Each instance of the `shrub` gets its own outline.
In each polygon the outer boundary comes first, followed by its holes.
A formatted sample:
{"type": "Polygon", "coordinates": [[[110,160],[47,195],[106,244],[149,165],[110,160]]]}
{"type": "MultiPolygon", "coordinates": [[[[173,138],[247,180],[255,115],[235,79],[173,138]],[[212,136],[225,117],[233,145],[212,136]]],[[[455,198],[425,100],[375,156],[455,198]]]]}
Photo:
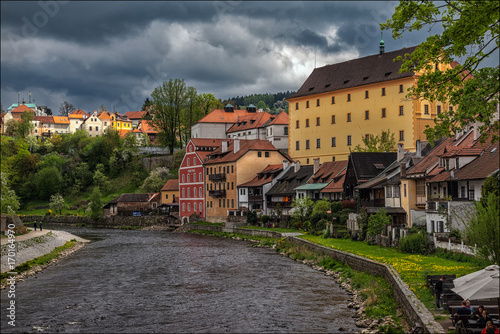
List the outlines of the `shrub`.
{"type": "Polygon", "coordinates": [[[400,239],[399,244],[399,248],[401,251],[413,254],[427,254],[428,250],[429,244],[427,236],[423,233],[414,233],[416,234],[411,234],[404,238],[400,239]]]}
{"type": "Polygon", "coordinates": [[[456,228],[452,228],[449,235],[450,239],[451,237],[455,237],[458,240],[460,240],[462,237],[460,230],[456,228]]]}
{"type": "Polygon", "coordinates": [[[309,221],[305,221],[303,224],[303,227],[305,231],[310,231],[311,229],[311,223],[309,221]]]}
{"type": "Polygon", "coordinates": [[[267,224],[271,219],[270,216],[266,215],[262,215],[261,218],[261,220],[263,224],[267,224]]]}

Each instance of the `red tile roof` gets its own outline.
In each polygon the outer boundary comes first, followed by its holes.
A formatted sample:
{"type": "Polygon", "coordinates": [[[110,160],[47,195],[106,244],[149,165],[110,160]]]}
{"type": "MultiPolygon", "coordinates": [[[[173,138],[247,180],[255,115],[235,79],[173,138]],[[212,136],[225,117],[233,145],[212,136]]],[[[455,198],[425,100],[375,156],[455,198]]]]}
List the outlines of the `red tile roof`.
{"type": "Polygon", "coordinates": [[[33,110],[24,104],[22,104],[12,110],[11,113],[23,113],[25,111],[34,112],[33,110]]]}
{"type": "Polygon", "coordinates": [[[222,154],[222,145],[209,155],[209,159],[204,164],[212,164],[230,162],[236,161],[250,150],[278,151],[270,142],[266,140],[255,139],[253,140],[240,140],[240,150],[234,154],[234,140],[226,140],[229,142],[227,151],[222,154]]]}
{"type": "Polygon", "coordinates": [[[152,134],[160,132],[151,125],[149,124],[147,120],[141,120],[138,126],[139,129],[144,133],[150,133],[152,134]]]}
{"type": "Polygon", "coordinates": [[[222,141],[224,141],[224,139],[218,139],[198,138],[191,138],[191,140],[196,147],[217,147],[221,145],[222,141]]]}
{"type": "Polygon", "coordinates": [[[53,116],[34,116],[33,120],[38,121],[42,123],[55,123],[54,120],[53,116]]]}
{"type": "Polygon", "coordinates": [[[481,179],[486,178],[499,169],[500,162],[499,158],[499,144],[498,142],[493,145],[491,145],[485,149],[483,153],[477,158],[468,164],[456,171],[454,174],[455,179],[468,180],[477,179],[481,179]]]}
{"type": "Polygon", "coordinates": [[[239,117],[233,126],[232,125],[226,133],[230,133],[252,129],[259,128],[265,125],[271,118],[271,114],[265,111],[258,113],[249,113],[246,115],[239,117]]]}
{"type": "Polygon", "coordinates": [[[102,120],[104,119],[108,120],[106,119],[112,119],[112,118],[109,112],[108,111],[105,111],[101,112],[96,116],[102,120]]]}
{"type": "Polygon", "coordinates": [[[438,162],[439,156],[444,153],[446,147],[452,147],[454,140],[450,138],[446,138],[445,140],[439,143],[436,143],[436,146],[421,160],[415,165],[407,171],[407,175],[426,173],[427,170],[438,162]]]}
{"type": "Polygon", "coordinates": [[[307,183],[324,183],[329,182],[340,174],[345,173],[348,161],[346,160],[344,161],[338,161],[324,162],[315,174],[311,178],[307,183]]]}
{"type": "Polygon", "coordinates": [[[254,179],[245,183],[238,185],[238,187],[255,187],[264,185],[273,181],[273,175],[275,175],[283,170],[283,164],[276,164],[274,165],[270,165],[260,172],[258,174],[254,179]]]}
{"type": "Polygon", "coordinates": [[[146,111],[130,111],[128,112],[127,112],[123,115],[129,120],[138,120],[142,119],[142,118],[146,113],[146,111]]]}
{"type": "Polygon", "coordinates": [[[169,179],[162,188],[161,191],[179,191],[179,180],[177,179],[169,179]]]}
{"type": "Polygon", "coordinates": [[[126,137],[128,133],[132,133],[132,131],[128,130],[118,130],[119,135],[121,138],[125,138],[126,137]]]}
{"type": "Polygon", "coordinates": [[[326,187],[321,190],[322,193],[331,193],[342,192],[343,190],[343,186],[345,178],[345,171],[339,175],[340,176],[336,178],[329,183],[326,187]]]}
{"type": "Polygon", "coordinates": [[[223,109],[215,109],[197,122],[200,123],[236,123],[239,117],[244,116],[248,114],[248,110],[234,110],[234,112],[227,112],[223,109]]]}
{"type": "Polygon", "coordinates": [[[288,125],[289,123],[289,115],[284,111],[283,111],[275,117],[268,125],[288,125]]]}
{"type": "Polygon", "coordinates": [[[61,124],[70,124],[69,118],[64,116],[53,116],[54,120],[54,123],[61,124]]]}

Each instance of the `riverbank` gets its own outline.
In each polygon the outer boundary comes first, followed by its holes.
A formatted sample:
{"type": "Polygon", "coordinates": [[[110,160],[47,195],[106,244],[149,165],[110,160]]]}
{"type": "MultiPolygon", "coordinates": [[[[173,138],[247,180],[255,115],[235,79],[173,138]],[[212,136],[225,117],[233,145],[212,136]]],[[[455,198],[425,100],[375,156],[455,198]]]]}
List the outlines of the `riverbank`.
{"type": "MultiPolygon", "coordinates": [[[[76,236],[70,233],[62,231],[45,230],[41,231],[31,231],[27,234],[20,236],[16,236],[11,244],[6,237],[1,239],[1,268],[2,278],[9,272],[16,272],[17,274],[8,275],[14,277],[18,280],[22,280],[26,277],[32,276],[63,258],[82,248],[86,243],[91,241],[76,236]],[[11,263],[14,267],[13,271],[10,265],[11,263]],[[15,247],[10,246],[12,243],[15,247]]],[[[4,279],[2,279],[1,288],[5,287],[4,279]]]]}

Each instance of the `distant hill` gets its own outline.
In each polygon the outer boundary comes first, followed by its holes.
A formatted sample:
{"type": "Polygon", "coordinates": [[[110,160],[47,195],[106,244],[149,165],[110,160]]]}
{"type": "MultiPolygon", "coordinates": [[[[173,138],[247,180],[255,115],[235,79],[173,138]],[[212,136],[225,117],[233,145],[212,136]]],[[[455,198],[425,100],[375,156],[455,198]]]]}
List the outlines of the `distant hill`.
{"type": "Polygon", "coordinates": [[[295,93],[295,91],[287,91],[273,94],[269,93],[261,94],[256,94],[241,96],[232,97],[228,99],[223,101],[224,104],[230,103],[237,108],[241,108],[246,107],[251,104],[255,105],[258,108],[268,109],[272,113],[277,113],[283,110],[288,111],[288,104],[284,99],[291,95],[295,93]],[[264,102],[265,106],[262,105],[262,102],[264,102]],[[259,107],[259,102],[261,102],[261,104],[259,107]]]}

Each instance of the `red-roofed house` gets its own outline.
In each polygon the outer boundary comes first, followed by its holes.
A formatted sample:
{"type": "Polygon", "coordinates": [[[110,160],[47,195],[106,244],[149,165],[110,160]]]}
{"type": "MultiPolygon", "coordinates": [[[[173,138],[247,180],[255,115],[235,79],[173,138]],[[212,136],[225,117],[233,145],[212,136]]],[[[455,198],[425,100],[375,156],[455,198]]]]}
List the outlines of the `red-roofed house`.
{"type": "Polygon", "coordinates": [[[136,135],[138,140],[142,142],[144,135],[148,136],[150,142],[152,142],[156,140],[159,131],[157,130],[152,126],[151,126],[147,120],[141,120],[138,125],[137,129],[132,130],[136,135]]]}
{"type": "Polygon", "coordinates": [[[224,109],[215,109],[196,123],[191,128],[191,138],[211,138],[226,139],[226,133],[238,120],[238,119],[251,113],[256,113],[256,109],[250,107],[245,110],[235,110],[232,105],[228,104],[224,109]]]}
{"type": "Polygon", "coordinates": [[[132,122],[132,126],[135,127],[137,127],[141,121],[143,117],[146,113],[146,111],[128,111],[130,112],[125,112],[124,116],[127,120],[132,122]]]}
{"type": "Polygon", "coordinates": [[[85,119],[83,124],[82,125],[82,129],[86,130],[90,137],[95,137],[100,135],[103,134],[103,122],[98,118],[98,114],[96,110],[90,115],[90,116],[85,119]]]}
{"type": "Polygon", "coordinates": [[[164,204],[178,203],[179,201],[179,180],[177,179],[169,179],[162,188],[161,191],[161,203],[164,204]]]}
{"type": "Polygon", "coordinates": [[[215,139],[193,138],[188,142],[186,149],[186,153],[179,168],[179,206],[180,220],[187,220],[191,215],[196,214],[202,218],[205,218],[205,174],[203,164],[209,154],[222,144],[222,139],[215,139]]]}
{"type": "Polygon", "coordinates": [[[85,119],[89,117],[90,115],[80,109],[78,109],[69,114],[68,113],[69,122],[70,120],[69,131],[71,133],[75,133],[77,129],[78,130],[81,129],[83,123],[85,119]]]}
{"type": "Polygon", "coordinates": [[[69,133],[70,129],[70,121],[68,117],[64,116],[50,116],[53,117],[54,123],[54,132],[57,133],[69,133]]]}
{"type": "Polygon", "coordinates": [[[208,155],[208,159],[204,163],[205,171],[208,176],[206,184],[206,211],[206,219],[213,222],[227,221],[229,215],[232,215],[243,208],[239,207],[237,191],[237,186],[252,180],[255,176],[256,171],[262,170],[269,165],[273,165],[282,164],[286,157],[281,153],[268,140],[240,140],[236,139],[222,142],[221,146],[217,148],[214,152],[208,155]]]}
{"type": "Polygon", "coordinates": [[[35,111],[31,108],[24,104],[22,104],[11,110],[11,113],[14,119],[19,120],[21,119],[21,115],[26,111],[27,111],[35,115],[35,111]]]}
{"type": "Polygon", "coordinates": [[[289,115],[284,111],[276,116],[274,116],[270,122],[266,124],[266,139],[272,143],[275,147],[279,149],[288,150],[288,145],[289,115]]]}
{"type": "Polygon", "coordinates": [[[54,134],[54,125],[55,125],[53,116],[34,116],[35,127],[34,130],[35,136],[46,137],[50,137],[53,132],[54,134]]]}

